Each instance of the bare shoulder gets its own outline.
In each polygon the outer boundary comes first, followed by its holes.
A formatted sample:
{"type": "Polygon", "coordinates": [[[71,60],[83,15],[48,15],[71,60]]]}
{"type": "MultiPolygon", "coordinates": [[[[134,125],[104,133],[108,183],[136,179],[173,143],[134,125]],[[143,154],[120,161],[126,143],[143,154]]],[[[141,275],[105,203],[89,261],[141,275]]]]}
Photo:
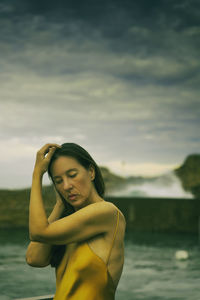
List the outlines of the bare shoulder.
{"type": "Polygon", "coordinates": [[[119,219],[122,227],[123,226],[125,230],[126,224],[126,220],[123,213],[121,211],[116,205],[111,202],[105,201],[102,202],[105,208],[105,210],[109,211],[110,215],[112,215],[112,216],[117,214],[118,211],[119,213],[119,219]]]}
{"type": "Polygon", "coordinates": [[[126,227],[126,221],[124,216],[120,209],[114,204],[112,202],[106,201],[105,200],[103,201],[97,202],[87,206],[87,207],[83,208],[86,209],[89,213],[89,214],[94,216],[94,217],[98,215],[106,218],[107,216],[109,219],[113,219],[113,217],[117,215],[117,212],[119,212],[120,220],[126,227]]]}
{"type": "Polygon", "coordinates": [[[117,206],[111,202],[107,201],[104,200],[104,201],[97,202],[92,204],[88,206],[87,207],[92,210],[96,210],[96,209],[100,211],[101,212],[107,212],[112,214],[117,212],[118,210],[120,214],[124,219],[125,221],[125,218],[123,214],[117,206]]]}
{"type": "Polygon", "coordinates": [[[124,222],[126,225],[126,221],[124,216],[122,212],[116,205],[111,202],[104,201],[107,203],[112,207],[113,211],[117,211],[115,210],[119,211],[120,216],[121,218],[124,222]]]}

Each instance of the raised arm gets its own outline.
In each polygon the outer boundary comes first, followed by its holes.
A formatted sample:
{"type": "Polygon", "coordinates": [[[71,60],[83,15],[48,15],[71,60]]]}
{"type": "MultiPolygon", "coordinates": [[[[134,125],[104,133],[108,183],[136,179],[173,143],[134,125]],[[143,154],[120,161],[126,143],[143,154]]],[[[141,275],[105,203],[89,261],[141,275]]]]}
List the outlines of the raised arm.
{"type": "MultiPolygon", "coordinates": [[[[37,267],[44,267],[50,264],[51,257],[52,251],[52,245],[47,244],[38,242],[30,242],[30,243],[27,249],[26,256],[26,261],[30,266],[37,267]]],[[[50,224],[60,218],[64,210],[64,206],[58,194],[56,194],[56,198],[57,200],[55,205],[48,219],[48,223],[50,224]]]]}
{"type": "Polygon", "coordinates": [[[45,243],[53,245],[59,245],[86,240],[96,235],[102,234],[108,231],[115,217],[116,210],[113,204],[106,202],[102,199],[95,203],[86,206],[78,210],[73,214],[58,220],[50,224],[47,219],[44,207],[42,195],[42,178],[47,169],[52,156],[56,148],[53,144],[47,144],[38,151],[36,161],[33,177],[30,201],[29,214],[29,232],[31,241],[45,243]]]}

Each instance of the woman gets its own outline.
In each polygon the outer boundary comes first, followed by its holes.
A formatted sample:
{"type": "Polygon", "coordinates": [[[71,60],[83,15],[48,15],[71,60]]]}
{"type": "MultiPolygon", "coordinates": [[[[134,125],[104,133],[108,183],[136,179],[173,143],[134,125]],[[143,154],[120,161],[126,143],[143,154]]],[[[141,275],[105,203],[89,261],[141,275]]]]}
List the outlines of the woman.
{"type": "Polygon", "coordinates": [[[104,185],[100,170],[95,162],[86,150],[74,143],[66,143],[61,146],[54,144],[47,144],[40,149],[37,154],[33,175],[29,212],[29,230],[31,243],[29,245],[27,250],[26,259],[28,264],[35,267],[44,267],[50,264],[56,267],[56,291],[54,300],[113,300],[118,283],[122,272],[124,260],[124,247],[125,219],[123,215],[115,205],[103,199],[104,189],[104,185]],[[48,219],[47,220],[42,197],[42,181],[43,175],[47,171],[53,182],[56,192],[56,203],[48,219]]]}

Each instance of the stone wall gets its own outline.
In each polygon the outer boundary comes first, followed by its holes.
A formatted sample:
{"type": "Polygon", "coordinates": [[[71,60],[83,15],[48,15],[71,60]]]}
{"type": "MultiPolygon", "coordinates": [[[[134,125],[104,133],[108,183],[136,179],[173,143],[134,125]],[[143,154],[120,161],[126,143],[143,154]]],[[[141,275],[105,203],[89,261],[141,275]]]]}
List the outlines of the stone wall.
{"type": "Polygon", "coordinates": [[[200,211],[200,201],[198,200],[187,199],[155,198],[133,198],[123,197],[115,198],[107,197],[106,200],[111,202],[115,204],[123,213],[126,219],[127,223],[127,230],[141,231],[146,232],[163,232],[186,233],[193,233],[197,235],[198,231],[200,211]]]}

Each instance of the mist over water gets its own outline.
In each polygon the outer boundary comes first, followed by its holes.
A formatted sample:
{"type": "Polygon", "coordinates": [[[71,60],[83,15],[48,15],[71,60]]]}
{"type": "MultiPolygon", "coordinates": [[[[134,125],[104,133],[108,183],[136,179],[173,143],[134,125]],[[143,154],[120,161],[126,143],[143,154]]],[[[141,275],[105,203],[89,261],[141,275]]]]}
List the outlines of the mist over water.
{"type": "Polygon", "coordinates": [[[128,183],[130,184],[125,185],[118,190],[113,191],[108,195],[113,196],[130,196],[151,197],[157,197],[178,198],[193,198],[192,194],[184,191],[179,180],[176,175],[172,172],[165,174],[152,180],[147,180],[139,184],[134,184],[134,182],[128,183]]]}

